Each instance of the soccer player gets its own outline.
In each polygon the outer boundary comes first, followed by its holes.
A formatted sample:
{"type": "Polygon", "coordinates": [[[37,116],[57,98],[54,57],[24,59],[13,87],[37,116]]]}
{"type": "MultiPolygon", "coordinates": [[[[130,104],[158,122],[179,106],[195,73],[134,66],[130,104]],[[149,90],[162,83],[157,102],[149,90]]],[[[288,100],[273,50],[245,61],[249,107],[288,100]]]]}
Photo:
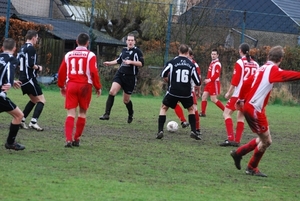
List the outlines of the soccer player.
{"type": "Polygon", "coordinates": [[[244,117],[243,113],[239,110],[237,112],[237,118],[236,131],[234,135],[233,122],[231,117],[232,113],[236,110],[235,105],[236,101],[238,100],[238,96],[242,85],[244,80],[247,80],[250,76],[254,74],[259,67],[258,63],[251,58],[249,54],[250,48],[247,43],[242,43],[239,47],[239,53],[241,57],[235,64],[233,75],[231,80],[231,84],[225,96],[226,99],[229,99],[225,107],[223,114],[226,129],[227,133],[227,138],[224,142],[220,143],[220,146],[239,146],[244,128],[244,117]]]}
{"type": "Polygon", "coordinates": [[[13,55],[16,49],[16,44],[14,40],[10,38],[5,38],[3,44],[2,48],[3,52],[0,55],[0,83],[1,87],[0,98],[0,112],[6,112],[11,115],[13,119],[10,125],[8,136],[5,145],[5,149],[12,149],[17,151],[20,150],[24,150],[25,146],[16,142],[15,139],[18,133],[21,121],[23,117],[23,114],[19,107],[14,104],[7,96],[7,92],[12,85],[16,88],[20,88],[22,82],[18,81],[14,81],[14,77],[15,69],[19,63],[17,59],[13,55]]]}
{"type": "Polygon", "coordinates": [[[211,101],[217,105],[223,112],[224,110],[224,106],[221,101],[218,100],[217,97],[220,93],[220,82],[221,64],[219,61],[218,56],[219,58],[218,50],[214,48],[211,52],[211,56],[212,60],[209,66],[207,75],[205,80],[204,81],[205,85],[202,96],[201,107],[201,112],[199,115],[202,117],[206,117],[207,99],[209,95],[211,100],[211,101]]]}
{"type": "MultiPolygon", "coordinates": [[[[201,93],[201,89],[199,86],[195,86],[194,82],[193,84],[192,82],[192,92],[194,107],[196,123],[196,134],[199,135],[201,134],[200,125],[200,119],[198,111],[197,103],[197,99],[199,98],[201,93]]],[[[185,128],[189,126],[189,124],[190,123],[186,122],[186,118],[184,116],[183,110],[178,102],[174,109],[176,114],[181,121],[181,124],[182,128],[185,128]]],[[[196,68],[196,69],[201,81],[201,73],[199,65],[198,65],[194,59],[193,52],[191,48],[189,48],[189,59],[195,64],[196,68]]]]}
{"type": "Polygon", "coordinates": [[[189,45],[181,44],[179,48],[179,55],[168,62],[160,75],[164,78],[169,77],[168,88],[165,96],[162,102],[158,119],[158,131],[156,139],[163,139],[163,130],[166,119],[166,114],[169,107],[171,107],[173,110],[179,101],[188,111],[189,115],[188,117],[191,128],[191,132],[190,137],[197,140],[201,140],[200,136],[196,132],[196,125],[195,114],[193,104],[192,90],[192,86],[191,82],[193,81],[196,86],[200,86],[200,77],[196,71],[196,67],[194,63],[189,59],[189,45]]]}
{"type": "Polygon", "coordinates": [[[76,49],[71,51],[66,54],[60,66],[58,74],[58,80],[57,85],[61,88],[61,93],[65,98],[65,107],[67,110],[67,116],[65,122],[65,133],[66,143],[65,147],[71,148],[72,146],[79,147],[80,143],[80,138],[83,132],[86,122],[86,114],[89,107],[92,95],[92,87],[94,86],[96,90],[97,97],[101,96],[101,85],[97,67],[97,59],[95,54],[87,49],[89,42],[89,36],[85,33],[80,33],[78,36],[76,41],[77,45],[76,49]],[[75,124],[76,110],[79,105],[78,117],[75,124]],[[73,131],[74,125],[76,125],[75,133],[73,136],[73,131]]]}
{"type": "Polygon", "coordinates": [[[27,124],[26,126],[25,120],[34,107],[34,112],[30,122],[29,127],[34,129],[38,131],[43,131],[44,129],[40,127],[37,123],[38,119],[40,116],[44,107],[46,101],[41,88],[36,79],[38,72],[42,72],[42,66],[36,64],[37,60],[37,56],[36,51],[34,45],[36,45],[38,40],[38,35],[37,31],[33,30],[29,30],[25,36],[26,42],[21,48],[20,53],[19,51],[18,57],[20,64],[20,72],[19,79],[22,83],[21,87],[23,94],[27,94],[30,100],[25,107],[24,111],[23,109],[24,116],[20,125],[21,128],[28,129],[27,124]]]}
{"type": "Polygon", "coordinates": [[[252,131],[257,134],[257,138],[252,139],[246,144],[233,151],[230,153],[234,161],[236,168],[240,170],[242,157],[248,153],[254,150],[254,152],[248,163],[246,170],[246,174],[256,176],[267,177],[267,175],[261,172],[258,168],[259,163],[267,148],[271,145],[272,141],[265,109],[269,99],[272,88],[274,83],[291,81],[296,80],[300,80],[300,72],[288,70],[284,70],[279,67],[284,55],[284,49],[280,46],[275,46],[268,52],[268,61],[256,71],[256,73],[245,80],[240,91],[236,105],[237,109],[242,110],[248,124],[252,131]]]}
{"type": "Polygon", "coordinates": [[[103,120],[109,120],[109,116],[111,112],[112,107],[114,103],[114,99],[116,95],[121,88],[123,89],[123,101],[128,111],[128,117],[127,122],[130,123],[133,121],[133,113],[134,113],[132,101],[130,100],[131,94],[132,94],[136,84],[136,77],[138,73],[138,69],[144,65],[144,61],[143,54],[141,50],[135,46],[135,37],[133,34],[129,34],[126,41],[127,47],[123,49],[118,58],[112,61],[106,61],[102,63],[106,66],[109,66],[117,64],[121,64],[113,79],[113,83],[112,83],[106,103],[105,113],[98,119],[103,120]]]}

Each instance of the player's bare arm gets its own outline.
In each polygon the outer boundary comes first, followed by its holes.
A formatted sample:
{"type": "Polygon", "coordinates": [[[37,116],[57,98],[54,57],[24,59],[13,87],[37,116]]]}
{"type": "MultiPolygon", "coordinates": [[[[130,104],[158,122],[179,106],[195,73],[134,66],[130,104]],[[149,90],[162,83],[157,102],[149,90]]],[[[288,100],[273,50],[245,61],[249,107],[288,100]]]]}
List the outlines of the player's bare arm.
{"type": "Polygon", "coordinates": [[[107,61],[103,62],[104,67],[105,66],[109,66],[117,64],[117,60],[112,60],[114,61],[107,61]]]}

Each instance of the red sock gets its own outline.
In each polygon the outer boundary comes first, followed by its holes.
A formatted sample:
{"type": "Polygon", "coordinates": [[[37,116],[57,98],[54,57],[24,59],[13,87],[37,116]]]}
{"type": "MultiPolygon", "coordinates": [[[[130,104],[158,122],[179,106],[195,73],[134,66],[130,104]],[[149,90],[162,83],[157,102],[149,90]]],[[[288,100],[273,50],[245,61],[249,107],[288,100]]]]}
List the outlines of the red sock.
{"type": "Polygon", "coordinates": [[[199,130],[200,128],[200,120],[198,110],[195,111],[196,127],[196,130],[199,130]]]}
{"type": "Polygon", "coordinates": [[[182,122],[186,122],[186,120],[184,116],[183,110],[179,104],[178,103],[174,109],[176,114],[180,120],[182,122]]]}
{"type": "Polygon", "coordinates": [[[85,126],[86,120],[86,118],[78,117],[77,119],[76,126],[76,130],[74,138],[74,140],[79,140],[80,136],[81,137],[83,130],[85,126]]]}
{"type": "Polygon", "coordinates": [[[254,169],[255,168],[257,168],[260,161],[262,157],[265,152],[262,152],[258,150],[258,147],[256,147],[252,156],[248,164],[248,167],[250,167],[254,169]]]}
{"type": "Polygon", "coordinates": [[[240,147],[236,150],[237,155],[243,156],[252,151],[256,148],[257,144],[256,143],[256,138],[255,138],[251,140],[246,144],[240,147]]]}
{"type": "Polygon", "coordinates": [[[227,134],[227,139],[230,141],[234,141],[234,135],[233,126],[233,122],[231,118],[227,118],[226,120],[225,118],[225,123],[227,134]]]}
{"type": "Polygon", "coordinates": [[[206,114],[207,101],[202,101],[201,104],[201,112],[202,114],[206,114]]]}
{"type": "Polygon", "coordinates": [[[65,133],[66,141],[70,141],[71,143],[72,139],[72,135],[74,126],[74,117],[70,116],[67,116],[66,120],[65,121],[65,133]]]}
{"type": "Polygon", "coordinates": [[[219,99],[215,104],[223,111],[224,111],[225,107],[219,99]]]}
{"type": "Polygon", "coordinates": [[[244,122],[237,122],[236,132],[235,141],[235,142],[240,143],[242,136],[244,128],[244,122]]]}

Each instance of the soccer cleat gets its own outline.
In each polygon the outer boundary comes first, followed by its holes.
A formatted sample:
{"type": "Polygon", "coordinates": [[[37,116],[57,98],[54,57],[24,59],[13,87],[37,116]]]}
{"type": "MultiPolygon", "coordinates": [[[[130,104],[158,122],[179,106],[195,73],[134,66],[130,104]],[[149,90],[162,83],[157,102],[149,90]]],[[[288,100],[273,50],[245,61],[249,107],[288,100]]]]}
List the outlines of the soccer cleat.
{"type": "Polygon", "coordinates": [[[81,146],[80,145],[80,140],[75,140],[72,142],[72,146],[77,147],[81,146]]]}
{"type": "Polygon", "coordinates": [[[196,132],[197,135],[202,135],[202,133],[200,129],[197,129],[196,132]]]}
{"type": "Polygon", "coordinates": [[[191,132],[190,137],[196,140],[201,140],[201,139],[200,135],[197,134],[192,131],[191,132]]]}
{"type": "Polygon", "coordinates": [[[5,143],[5,148],[8,149],[12,149],[16,151],[23,150],[25,149],[25,146],[16,142],[14,142],[14,143],[10,145],[11,144],[5,143]]]}
{"type": "Polygon", "coordinates": [[[240,163],[242,159],[242,156],[239,156],[237,155],[235,150],[232,150],[230,153],[230,154],[232,157],[235,163],[236,168],[239,170],[241,169],[241,164],[240,163]]]}
{"type": "Polygon", "coordinates": [[[66,141],[65,148],[72,148],[72,143],[73,142],[69,141],[67,143],[66,141]]]}
{"type": "Polygon", "coordinates": [[[162,139],[163,137],[163,131],[161,131],[157,133],[156,139],[162,139]]]}
{"type": "Polygon", "coordinates": [[[106,114],[104,114],[98,118],[101,120],[109,120],[109,115],[105,113],[106,114]]]}
{"type": "Polygon", "coordinates": [[[185,128],[189,126],[190,124],[187,122],[181,122],[182,129],[183,128],[185,128]]]}
{"type": "Polygon", "coordinates": [[[20,128],[24,129],[28,129],[28,127],[25,122],[22,121],[20,124],[20,128]]]}
{"type": "Polygon", "coordinates": [[[247,175],[258,176],[263,177],[267,177],[267,175],[261,172],[260,172],[258,168],[253,168],[247,167],[245,172],[246,172],[247,175]]]}
{"type": "Polygon", "coordinates": [[[40,127],[37,123],[33,124],[31,121],[29,124],[29,128],[35,129],[35,130],[39,131],[43,131],[44,129],[40,127]]]}
{"type": "Polygon", "coordinates": [[[229,141],[227,138],[225,141],[219,144],[219,145],[224,147],[228,146],[239,147],[239,143],[238,143],[234,141],[229,141]]]}
{"type": "Polygon", "coordinates": [[[206,117],[206,114],[202,113],[200,113],[199,116],[202,117],[206,117]]]}

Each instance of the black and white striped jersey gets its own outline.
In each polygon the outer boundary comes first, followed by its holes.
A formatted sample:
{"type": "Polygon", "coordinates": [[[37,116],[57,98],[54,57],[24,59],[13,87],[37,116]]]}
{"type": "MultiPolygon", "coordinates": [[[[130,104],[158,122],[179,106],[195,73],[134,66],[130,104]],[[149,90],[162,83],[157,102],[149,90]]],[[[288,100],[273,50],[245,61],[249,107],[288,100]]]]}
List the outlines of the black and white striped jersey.
{"type": "Polygon", "coordinates": [[[168,86],[167,93],[168,93],[173,96],[184,98],[190,97],[192,93],[192,81],[196,84],[194,85],[200,86],[200,79],[198,74],[196,70],[196,66],[195,65],[191,60],[184,56],[178,56],[172,59],[173,60],[168,61],[165,67],[162,71],[161,76],[162,78],[168,77],[168,86]]]}
{"type": "Polygon", "coordinates": [[[33,66],[36,65],[37,58],[36,51],[34,47],[31,43],[25,43],[21,48],[19,54],[18,52],[18,57],[17,57],[20,63],[20,71],[19,80],[23,82],[26,81],[28,81],[33,78],[37,76],[37,70],[33,69],[33,66]]]}
{"type": "Polygon", "coordinates": [[[117,70],[121,73],[128,75],[137,75],[138,73],[138,67],[133,65],[127,65],[123,63],[123,60],[125,60],[140,61],[144,66],[144,60],[142,51],[139,48],[135,47],[129,49],[126,47],[122,49],[122,51],[117,59],[117,63],[120,64],[119,70],[117,70]]]}
{"type": "Polygon", "coordinates": [[[18,61],[14,56],[7,53],[1,53],[0,56],[0,87],[1,89],[2,85],[10,83],[11,85],[12,87],[14,83],[14,78],[15,70],[18,64],[18,61]]]}

